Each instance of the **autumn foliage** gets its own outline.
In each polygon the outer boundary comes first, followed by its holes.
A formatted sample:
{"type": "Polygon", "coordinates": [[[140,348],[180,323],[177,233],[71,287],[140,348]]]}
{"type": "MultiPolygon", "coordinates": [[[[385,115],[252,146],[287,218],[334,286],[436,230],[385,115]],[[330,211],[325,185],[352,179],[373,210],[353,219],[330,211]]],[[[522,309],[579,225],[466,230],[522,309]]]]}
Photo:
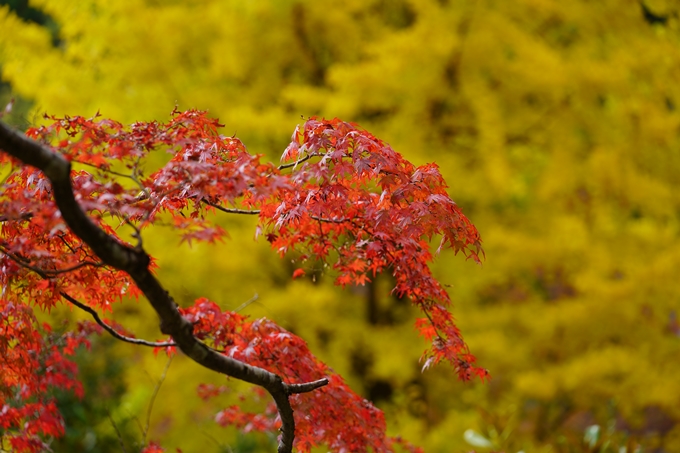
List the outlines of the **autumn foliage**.
{"type": "MultiPolygon", "coordinates": [[[[449,311],[449,296],[428,269],[434,253],[449,248],[479,262],[481,250],[479,234],[446,192],[446,185],[435,164],[416,167],[374,136],[353,124],[338,120],[310,119],[296,129],[279,166],[261,161],[261,156],[250,154],[239,139],[219,134],[220,123],[200,111],[173,112],[169,123],[136,123],[126,127],[112,120],[80,117],[50,118],[50,125],[29,129],[25,134],[65,157],[72,164],[71,185],[78,204],[101,230],[132,250],[142,251],[145,230],[152,225],[173,228],[186,243],[222,241],[228,233],[214,221],[216,215],[251,215],[259,217],[256,235],[265,237],[278,254],[296,259],[297,267],[291,278],[304,276],[306,262],[323,263],[338,285],[364,285],[383,271],[393,274],[395,296],[409,299],[423,313],[415,327],[432,345],[422,356],[423,369],[445,360],[452,365],[461,380],[487,376],[486,370],[477,367],[449,311]],[[152,153],[166,153],[166,163],[158,169],[145,167],[152,153]],[[429,245],[438,240],[436,252],[429,245]]],[[[96,314],[110,312],[115,303],[142,296],[129,273],[106,264],[66,223],[57,205],[58,189],[49,182],[50,167],[39,169],[22,164],[22,154],[2,140],[0,164],[9,169],[1,192],[0,279],[2,283],[0,345],[3,372],[0,376],[0,425],[4,437],[16,451],[39,451],[50,436],[59,436],[64,430],[50,394],[56,387],[80,392],[76,367],[69,357],[94,332],[106,330],[134,343],[123,327],[106,323],[96,314]],[[54,306],[65,303],[89,311],[97,322],[82,323],[74,330],[57,335],[34,319],[33,309],[49,312],[54,306]]],[[[328,378],[329,384],[310,392],[289,395],[295,414],[295,447],[303,453],[320,444],[334,451],[391,451],[395,443],[408,444],[386,436],[383,414],[347,386],[341,377],[313,356],[303,340],[267,319],[253,319],[223,309],[215,302],[199,297],[193,305],[179,308],[181,315],[193,325],[193,335],[211,349],[243,363],[275,373],[290,385],[328,378]]],[[[236,406],[226,408],[216,417],[219,424],[240,426],[244,430],[276,431],[281,422],[274,403],[263,414],[246,413],[236,406]]],[[[146,343],[173,355],[177,351],[171,337],[162,343],[146,343]]],[[[215,397],[221,390],[203,386],[198,393],[205,398],[215,397]]]]}

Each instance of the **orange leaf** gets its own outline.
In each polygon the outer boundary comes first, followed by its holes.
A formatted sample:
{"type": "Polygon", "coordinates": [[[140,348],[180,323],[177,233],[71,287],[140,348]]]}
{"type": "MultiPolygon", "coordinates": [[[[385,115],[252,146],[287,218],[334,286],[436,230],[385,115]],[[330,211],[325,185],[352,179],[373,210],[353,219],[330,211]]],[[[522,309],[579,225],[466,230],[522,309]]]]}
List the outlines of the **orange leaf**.
{"type": "Polygon", "coordinates": [[[303,269],[299,268],[293,272],[293,279],[296,279],[301,277],[305,275],[305,271],[303,269]]]}

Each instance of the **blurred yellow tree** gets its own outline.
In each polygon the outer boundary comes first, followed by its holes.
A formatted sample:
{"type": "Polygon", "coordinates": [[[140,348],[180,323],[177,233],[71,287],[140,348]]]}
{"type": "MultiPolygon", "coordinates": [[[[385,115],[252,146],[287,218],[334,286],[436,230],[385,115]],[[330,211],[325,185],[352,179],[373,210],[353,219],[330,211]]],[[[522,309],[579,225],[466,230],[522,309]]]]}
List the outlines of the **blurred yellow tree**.
{"type": "MultiPolygon", "coordinates": [[[[31,121],[42,113],[91,115],[98,111],[124,122],[166,117],[174,105],[207,109],[255,151],[277,158],[300,116],[321,115],[359,122],[415,162],[437,161],[451,186],[451,193],[481,230],[488,259],[482,268],[441,256],[437,270],[441,279],[450,283],[458,318],[473,351],[494,377],[489,385],[459,385],[445,368],[421,374],[417,359],[424,346],[410,341],[412,311],[400,300],[386,296],[387,276],[347,294],[328,287],[319,273],[309,268],[309,280],[290,282],[291,268],[269,256],[265,245],[234,240],[217,248],[175,248],[176,239],[161,235],[150,239],[174,291],[187,300],[201,293],[234,309],[257,292],[259,299],[242,310],[255,316],[271,316],[308,340],[312,349],[386,410],[394,430],[431,451],[464,451],[464,430],[474,429],[505,451],[579,451],[585,428],[597,424],[610,434],[668,452],[680,450],[680,288],[677,284],[680,255],[680,5],[669,0],[621,0],[557,2],[546,0],[493,1],[399,0],[199,2],[38,0],[30,3],[47,14],[57,26],[50,29],[18,18],[8,7],[0,8],[0,63],[3,78],[21,98],[33,100],[31,121]],[[406,373],[399,364],[411,358],[413,365],[406,373]]],[[[229,220],[232,236],[250,235],[248,220],[229,220]]],[[[167,386],[191,372],[170,369],[167,386]]],[[[172,423],[184,423],[207,410],[191,405],[192,416],[172,423]]]]}

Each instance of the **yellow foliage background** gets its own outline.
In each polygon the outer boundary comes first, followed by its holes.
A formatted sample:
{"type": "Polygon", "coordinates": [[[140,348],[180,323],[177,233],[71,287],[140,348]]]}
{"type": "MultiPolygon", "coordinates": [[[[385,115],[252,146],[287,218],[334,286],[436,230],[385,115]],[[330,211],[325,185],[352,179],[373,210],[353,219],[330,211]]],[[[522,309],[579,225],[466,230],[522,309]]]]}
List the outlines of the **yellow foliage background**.
{"type": "MultiPolygon", "coordinates": [[[[225,124],[225,134],[237,134],[251,150],[277,160],[296,125],[312,114],[358,122],[417,164],[437,161],[450,185],[450,193],[481,231],[487,258],[482,268],[446,253],[437,259],[436,275],[450,287],[458,322],[473,352],[493,376],[489,384],[460,384],[446,367],[420,374],[418,358],[425,346],[412,330],[413,310],[388,296],[389,279],[344,292],[330,286],[328,277],[291,282],[292,265],[273,256],[265,244],[254,241],[251,219],[220,219],[233,237],[223,245],[186,247],[163,230],[146,239],[147,250],[159,259],[161,279],[182,304],[204,295],[232,310],[258,294],[241,312],[270,317],[308,340],[312,350],[386,411],[390,429],[432,452],[467,451],[464,430],[473,429],[504,451],[579,451],[585,427],[598,423],[614,441],[634,440],[659,451],[680,451],[680,284],[680,5],[670,0],[549,1],[356,0],[317,2],[307,0],[191,1],[117,0],[99,1],[35,0],[29,3],[52,18],[41,25],[19,18],[8,6],[0,7],[0,65],[5,97],[18,96],[22,117],[16,123],[39,122],[42,113],[92,116],[97,112],[120,121],[165,120],[173,107],[206,109],[225,124]]],[[[207,405],[194,396],[196,382],[221,380],[179,358],[173,362],[154,407],[150,436],[185,451],[227,451],[225,445],[241,441],[241,452],[257,449],[211,421],[224,399],[207,405]]],[[[129,357],[127,396],[112,406],[112,414],[135,413],[142,418],[166,360],[122,344],[129,357]]],[[[155,320],[142,303],[120,307],[114,316],[140,335],[156,336],[155,320]]]]}

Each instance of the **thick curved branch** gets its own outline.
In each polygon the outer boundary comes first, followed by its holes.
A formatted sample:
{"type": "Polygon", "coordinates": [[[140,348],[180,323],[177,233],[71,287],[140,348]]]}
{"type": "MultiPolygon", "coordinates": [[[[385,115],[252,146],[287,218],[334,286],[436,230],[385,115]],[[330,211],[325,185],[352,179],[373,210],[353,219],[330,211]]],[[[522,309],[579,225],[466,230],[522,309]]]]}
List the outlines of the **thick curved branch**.
{"type": "Polygon", "coordinates": [[[125,272],[132,278],[159,316],[161,332],[171,336],[179,348],[188,356],[199,364],[209,369],[265,388],[275,400],[282,422],[281,437],[278,448],[279,453],[291,453],[295,432],[295,424],[288,394],[298,393],[298,389],[285,384],[279,376],[266,370],[239,361],[210,349],[193,335],[193,325],[179,313],[177,304],[148,268],[151,259],[140,246],[131,247],[120,242],[99,228],[86,214],[75,199],[71,182],[71,165],[64,157],[39,143],[26,137],[0,122],[0,149],[28,165],[38,168],[48,177],[52,185],[54,199],[64,220],[71,230],[84,241],[105,264],[125,272]]]}

